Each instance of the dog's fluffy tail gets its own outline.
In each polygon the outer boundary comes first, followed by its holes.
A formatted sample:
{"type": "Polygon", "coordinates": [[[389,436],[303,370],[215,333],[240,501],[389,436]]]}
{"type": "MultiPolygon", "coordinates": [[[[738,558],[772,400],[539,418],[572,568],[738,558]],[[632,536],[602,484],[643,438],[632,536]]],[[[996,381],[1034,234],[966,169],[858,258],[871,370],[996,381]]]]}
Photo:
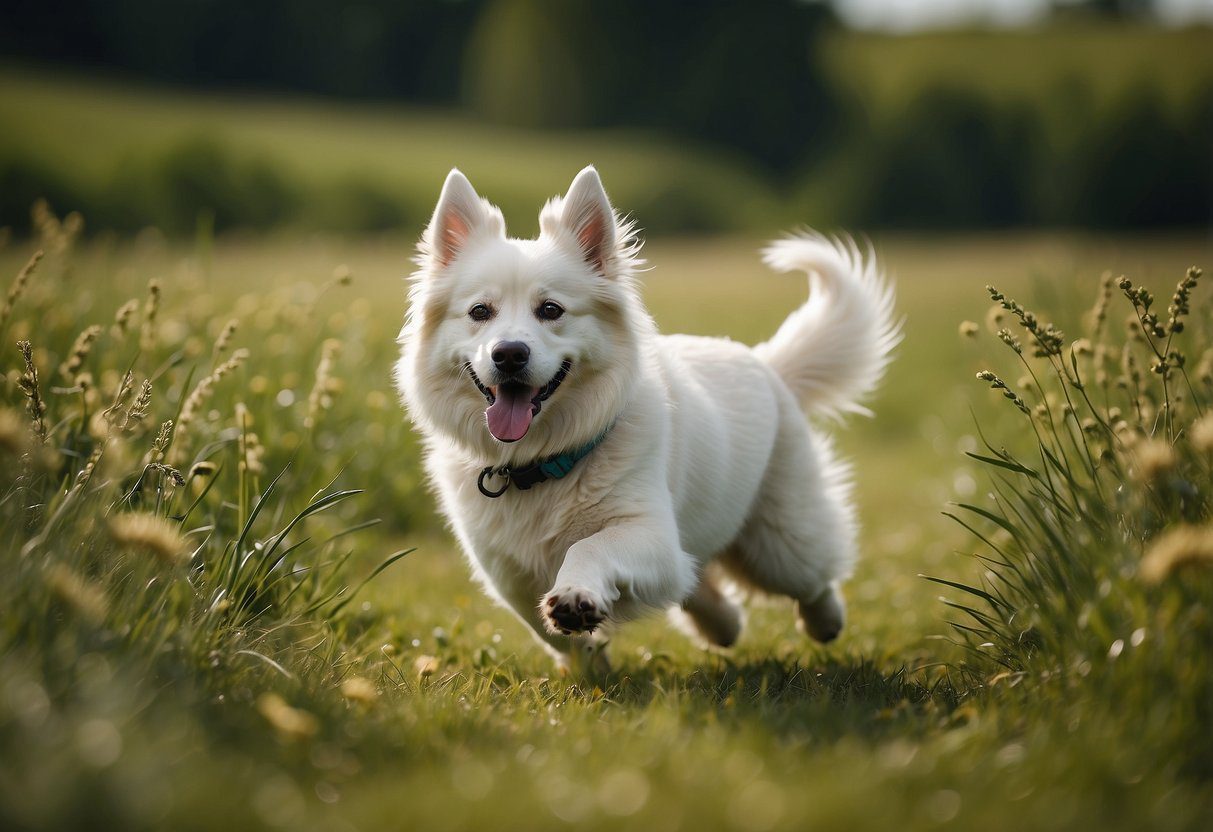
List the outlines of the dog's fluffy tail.
{"type": "Polygon", "coordinates": [[[860,401],[876,387],[891,359],[891,352],[901,339],[900,322],[894,319],[894,292],[876,265],[871,252],[863,252],[850,238],[830,238],[810,232],[777,240],[763,251],[764,263],[780,272],[800,270],[808,273],[810,294],[807,302],[789,316],[770,340],[755,347],[756,354],[770,365],[796,395],[806,415],[838,416],[853,412],[870,414],[860,401]]]}

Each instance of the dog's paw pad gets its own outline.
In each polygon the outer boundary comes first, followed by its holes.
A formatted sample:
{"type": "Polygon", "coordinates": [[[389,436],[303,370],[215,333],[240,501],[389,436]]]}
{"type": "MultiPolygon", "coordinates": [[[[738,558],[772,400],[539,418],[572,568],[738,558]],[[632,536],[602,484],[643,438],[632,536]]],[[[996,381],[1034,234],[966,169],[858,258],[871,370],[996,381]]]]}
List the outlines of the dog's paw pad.
{"type": "Polygon", "coordinates": [[[603,606],[592,594],[585,590],[566,589],[555,590],[546,597],[541,605],[541,611],[546,625],[550,631],[567,635],[592,632],[605,620],[606,616],[603,606]]]}

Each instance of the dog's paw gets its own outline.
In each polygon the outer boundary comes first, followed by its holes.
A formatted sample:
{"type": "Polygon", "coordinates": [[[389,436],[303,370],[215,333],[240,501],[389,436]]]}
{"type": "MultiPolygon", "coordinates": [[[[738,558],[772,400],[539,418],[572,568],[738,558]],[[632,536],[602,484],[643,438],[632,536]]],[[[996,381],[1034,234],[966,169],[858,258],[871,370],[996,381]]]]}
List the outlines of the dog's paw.
{"type": "Polygon", "coordinates": [[[801,627],[813,639],[824,644],[835,640],[841,632],[845,623],[845,603],[837,587],[831,586],[811,603],[799,602],[798,609],[801,627]]]}
{"type": "Polygon", "coordinates": [[[605,602],[597,595],[589,590],[573,587],[555,588],[545,596],[540,606],[540,613],[546,627],[551,633],[568,635],[593,632],[606,619],[608,612],[605,602]]]}

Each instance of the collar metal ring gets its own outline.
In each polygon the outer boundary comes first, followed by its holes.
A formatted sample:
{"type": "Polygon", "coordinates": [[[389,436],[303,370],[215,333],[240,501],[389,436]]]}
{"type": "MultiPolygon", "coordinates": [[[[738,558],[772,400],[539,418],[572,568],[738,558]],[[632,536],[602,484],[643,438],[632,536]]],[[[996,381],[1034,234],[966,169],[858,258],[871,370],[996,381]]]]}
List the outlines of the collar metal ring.
{"type": "Polygon", "coordinates": [[[511,483],[507,469],[502,469],[499,471],[490,466],[483,469],[478,478],[477,485],[480,492],[485,496],[491,498],[497,498],[503,495],[508,489],[511,483]],[[504,483],[499,490],[495,491],[490,490],[485,484],[486,479],[495,474],[504,477],[504,483]]]}

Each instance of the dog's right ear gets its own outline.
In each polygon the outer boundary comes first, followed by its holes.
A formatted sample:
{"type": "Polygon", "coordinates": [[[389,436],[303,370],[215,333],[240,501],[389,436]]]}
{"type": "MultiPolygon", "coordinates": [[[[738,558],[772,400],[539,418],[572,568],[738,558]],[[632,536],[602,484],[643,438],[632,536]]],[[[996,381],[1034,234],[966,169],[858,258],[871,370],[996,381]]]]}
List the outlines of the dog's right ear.
{"type": "Polygon", "coordinates": [[[441,268],[449,264],[472,236],[489,221],[488,207],[474,189],[467,177],[454,167],[446,178],[432,219],[425,236],[431,258],[435,266],[441,268]]]}

